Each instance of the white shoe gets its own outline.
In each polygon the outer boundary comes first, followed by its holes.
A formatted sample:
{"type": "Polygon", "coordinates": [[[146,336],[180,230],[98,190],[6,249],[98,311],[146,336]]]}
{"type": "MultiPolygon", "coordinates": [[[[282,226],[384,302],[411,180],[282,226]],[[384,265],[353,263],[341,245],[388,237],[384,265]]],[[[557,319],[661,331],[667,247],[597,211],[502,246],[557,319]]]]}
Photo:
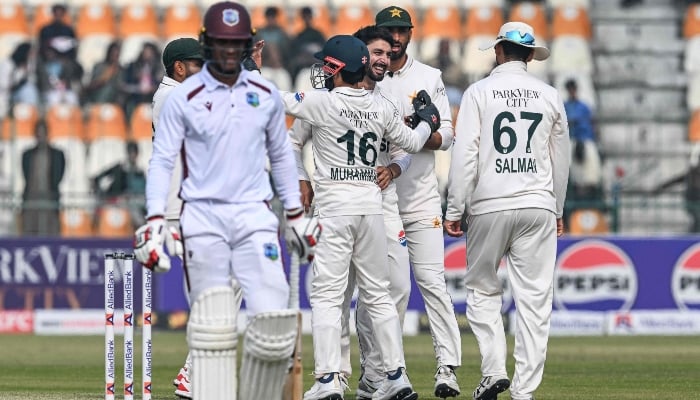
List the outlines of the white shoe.
{"type": "Polygon", "coordinates": [[[356,400],[368,400],[372,399],[373,394],[377,389],[380,386],[381,382],[374,382],[370,380],[363,374],[360,378],[356,392],[356,400]]]}
{"type": "Polygon", "coordinates": [[[316,381],[309,391],[304,393],[303,400],[343,400],[343,394],[344,390],[338,373],[329,373],[318,379],[316,381]]]}
{"type": "Polygon", "coordinates": [[[348,375],[347,377],[344,373],[340,373],[338,376],[341,384],[341,387],[344,393],[345,392],[350,391],[349,382],[348,375]]]}
{"type": "Polygon", "coordinates": [[[437,398],[457,397],[460,393],[460,389],[453,368],[446,366],[439,366],[435,375],[435,382],[434,393],[437,398]]]}
{"type": "Polygon", "coordinates": [[[505,376],[491,376],[487,377],[483,377],[480,383],[473,392],[473,398],[476,400],[496,400],[498,394],[508,389],[510,385],[509,379],[505,376]]]}
{"type": "Polygon", "coordinates": [[[403,368],[400,368],[393,373],[386,374],[388,375],[382,382],[380,386],[372,395],[372,400],[415,400],[418,398],[418,394],[412,390],[412,386],[403,368]]]}
{"type": "Polygon", "coordinates": [[[188,376],[181,375],[183,376],[177,375],[180,379],[175,391],[175,395],[181,398],[192,399],[192,388],[191,383],[189,379],[189,373],[188,376]]]}

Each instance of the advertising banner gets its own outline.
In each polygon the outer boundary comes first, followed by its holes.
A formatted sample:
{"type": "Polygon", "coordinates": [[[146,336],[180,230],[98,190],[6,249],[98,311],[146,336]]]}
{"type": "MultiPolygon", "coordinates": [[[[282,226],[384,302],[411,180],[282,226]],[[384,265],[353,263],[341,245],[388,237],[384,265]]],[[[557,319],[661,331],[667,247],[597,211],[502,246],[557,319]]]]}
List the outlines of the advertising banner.
{"type": "MultiPolygon", "coordinates": [[[[643,310],[700,310],[700,243],[696,237],[641,238],[607,237],[603,238],[564,238],[559,240],[554,286],[554,306],[555,310],[619,312],[643,310]]],[[[0,310],[69,309],[101,309],[104,305],[104,254],[118,251],[131,253],[132,242],[128,240],[106,240],[9,238],[0,240],[0,310]]],[[[182,269],[178,259],[173,259],[172,270],[163,274],[154,274],[154,312],[171,313],[187,310],[182,269]]],[[[461,314],[466,311],[466,293],[463,280],[466,269],[466,243],[464,239],[445,238],[445,279],[457,313],[461,314]]],[[[507,279],[507,267],[505,259],[500,262],[498,274],[501,278],[504,292],[503,312],[514,309],[513,298],[507,279]]],[[[311,280],[308,266],[301,266],[301,309],[309,309],[308,293],[311,280]]],[[[418,287],[413,283],[408,310],[423,312],[424,306],[418,287]]],[[[117,306],[122,302],[120,265],[117,265],[116,296],[117,306]]],[[[141,276],[140,266],[134,262],[135,288],[140,295],[141,276]]],[[[141,308],[141,298],[138,294],[135,306],[137,310],[141,308]]]]}

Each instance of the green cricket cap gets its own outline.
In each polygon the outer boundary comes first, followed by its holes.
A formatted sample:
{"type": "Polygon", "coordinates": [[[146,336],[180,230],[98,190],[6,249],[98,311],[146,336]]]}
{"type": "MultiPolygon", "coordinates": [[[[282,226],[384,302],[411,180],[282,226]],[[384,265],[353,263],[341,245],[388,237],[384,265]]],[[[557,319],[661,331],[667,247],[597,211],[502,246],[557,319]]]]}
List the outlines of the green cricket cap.
{"type": "Polygon", "coordinates": [[[410,14],[403,8],[396,6],[390,6],[380,11],[376,16],[375,21],[376,25],[382,27],[407,27],[412,28],[413,26],[410,14]]]}
{"type": "Polygon", "coordinates": [[[175,61],[182,61],[190,59],[204,60],[201,46],[198,41],[192,38],[179,38],[168,43],[164,49],[162,57],[164,66],[167,68],[174,64],[175,61]]]}

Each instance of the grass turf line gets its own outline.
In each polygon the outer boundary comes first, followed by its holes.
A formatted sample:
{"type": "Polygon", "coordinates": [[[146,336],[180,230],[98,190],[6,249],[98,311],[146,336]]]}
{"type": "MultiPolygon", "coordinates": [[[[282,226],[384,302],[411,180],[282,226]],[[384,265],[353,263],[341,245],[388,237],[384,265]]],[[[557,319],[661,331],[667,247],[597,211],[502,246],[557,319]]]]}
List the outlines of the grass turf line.
{"type": "MultiPolygon", "coordinates": [[[[575,400],[606,399],[625,400],[673,398],[693,400],[700,398],[697,376],[700,364],[700,340],[696,337],[658,337],[639,336],[635,337],[551,337],[543,382],[536,394],[537,399],[575,400]]],[[[0,400],[31,399],[42,400],[65,399],[103,399],[104,371],[104,336],[40,336],[0,335],[0,400]]],[[[183,363],[187,351],[184,332],[153,332],[153,400],[174,399],[172,380],[183,363]]],[[[431,339],[427,334],[404,338],[404,345],[410,378],[421,399],[435,399],[433,392],[435,365],[431,339]]],[[[456,371],[463,393],[457,398],[468,399],[480,379],[478,350],[473,335],[464,334],[462,339],[463,349],[463,366],[456,371]]],[[[304,336],[304,386],[307,390],[312,384],[313,356],[310,336],[304,336]]],[[[135,333],[135,398],[140,399],[141,369],[141,356],[140,335],[135,333]]],[[[123,343],[117,335],[116,348],[117,369],[116,374],[117,398],[122,398],[120,390],[123,384],[123,343]]],[[[353,342],[354,373],[349,383],[352,389],[356,388],[359,375],[357,344],[353,342]]],[[[508,372],[512,377],[513,361],[509,355],[508,372]]],[[[507,392],[499,396],[499,400],[509,400],[507,392]]],[[[349,400],[354,399],[354,392],[344,396],[349,400]]],[[[511,353],[513,342],[510,336],[508,349],[511,353]]]]}

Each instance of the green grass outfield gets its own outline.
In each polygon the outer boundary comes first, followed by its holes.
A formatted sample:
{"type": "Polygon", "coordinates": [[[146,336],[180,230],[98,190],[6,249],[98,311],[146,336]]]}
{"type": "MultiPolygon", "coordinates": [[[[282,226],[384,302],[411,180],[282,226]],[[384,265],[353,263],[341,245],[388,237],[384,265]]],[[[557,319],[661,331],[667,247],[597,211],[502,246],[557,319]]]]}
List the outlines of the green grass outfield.
{"type": "MultiPolygon", "coordinates": [[[[700,399],[700,337],[607,337],[551,338],[543,383],[536,394],[538,400],[629,399],[700,399]]],[[[29,399],[101,399],[104,381],[104,340],[102,336],[61,337],[0,335],[0,400],[29,399]]],[[[182,364],[186,353],[184,333],[154,331],[153,399],[174,399],[172,380],[182,364]]],[[[410,378],[421,399],[435,399],[432,392],[435,365],[430,337],[422,335],[414,337],[406,337],[404,342],[410,378]]],[[[473,335],[464,334],[463,339],[463,367],[458,370],[459,383],[462,388],[461,399],[470,399],[472,390],[480,378],[478,350],[473,335]]],[[[311,339],[308,335],[304,341],[305,389],[312,385],[311,373],[313,366],[311,339]]],[[[122,384],[122,341],[118,336],[117,347],[117,388],[122,384]]],[[[136,355],[135,386],[140,385],[140,336],[136,334],[136,355]]],[[[355,373],[351,380],[351,388],[355,388],[359,370],[355,364],[355,373]]],[[[511,399],[506,391],[499,399],[511,399]]],[[[512,358],[507,368],[512,376],[512,358]]],[[[354,399],[354,395],[347,395],[345,399],[354,399]]],[[[353,360],[357,359],[355,344],[353,360]]],[[[512,352],[512,337],[508,345],[512,352]]]]}

